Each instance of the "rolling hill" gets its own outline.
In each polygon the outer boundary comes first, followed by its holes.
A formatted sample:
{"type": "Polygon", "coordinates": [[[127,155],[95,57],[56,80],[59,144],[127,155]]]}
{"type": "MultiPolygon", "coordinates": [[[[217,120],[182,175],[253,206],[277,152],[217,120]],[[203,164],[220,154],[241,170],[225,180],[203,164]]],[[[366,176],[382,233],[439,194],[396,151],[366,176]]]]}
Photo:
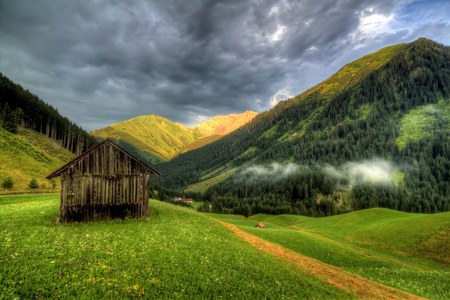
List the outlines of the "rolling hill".
{"type": "Polygon", "coordinates": [[[182,190],[200,184],[207,199],[219,198],[215,204],[218,210],[237,212],[244,209],[254,213],[260,212],[283,213],[293,212],[311,215],[326,215],[375,206],[383,206],[406,211],[429,212],[445,211],[450,209],[450,126],[449,122],[450,88],[450,48],[423,38],[411,43],[387,47],[344,66],[341,70],[323,82],[292,99],[282,102],[272,109],[259,115],[251,122],[219,140],[196,150],[185,153],[159,166],[162,173],[159,183],[167,188],[182,190]],[[222,176],[231,171],[234,176],[222,176]],[[378,174],[376,179],[369,174],[378,174]]]}
{"type": "MultiPolygon", "coordinates": [[[[20,128],[17,134],[13,134],[0,127],[0,180],[2,181],[9,177],[13,180],[14,187],[7,192],[30,192],[28,185],[32,179],[36,179],[39,185],[38,190],[58,190],[60,185],[60,181],[49,182],[44,178],[50,173],[74,158],[75,154],[60,146],[49,138],[41,134],[29,129],[20,128]]],[[[1,192],[5,192],[2,188],[1,192]]]]}
{"type": "MultiPolygon", "coordinates": [[[[91,299],[118,298],[206,298],[253,299],[257,298],[310,299],[418,299],[418,296],[448,300],[450,266],[444,262],[435,261],[413,250],[432,239],[439,239],[445,243],[448,239],[441,239],[442,229],[450,225],[448,213],[431,215],[407,214],[388,210],[372,209],[339,216],[318,219],[288,215],[256,215],[248,219],[234,215],[208,215],[154,200],[150,201],[151,218],[143,220],[129,219],[61,225],[58,221],[58,196],[54,195],[0,196],[0,259],[2,266],[0,273],[0,298],[87,298],[91,299]],[[263,220],[268,226],[264,229],[253,228],[254,224],[263,220]],[[417,230],[417,223],[423,223],[425,230],[417,230]]],[[[435,248],[444,256],[446,250],[435,248]]]]}
{"type": "Polygon", "coordinates": [[[315,218],[293,215],[274,215],[259,214],[246,218],[242,216],[217,214],[211,214],[212,217],[234,225],[246,232],[287,248],[298,253],[318,260],[358,275],[386,285],[398,288],[420,296],[438,299],[450,299],[449,286],[450,262],[447,255],[450,243],[450,212],[429,215],[406,213],[380,208],[374,208],[331,217],[315,218]],[[254,227],[259,222],[264,222],[266,228],[262,230],[254,227]]]}
{"type": "Polygon", "coordinates": [[[192,128],[187,127],[179,123],[175,123],[167,119],[154,115],[140,116],[122,122],[116,123],[104,128],[91,132],[95,137],[103,139],[108,138],[112,138],[149,161],[156,162],[165,161],[170,159],[181,153],[198,148],[215,141],[251,121],[258,114],[255,112],[247,111],[240,114],[232,114],[224,116],[216,116],[192,128]]]}
{"type": "Polygon", "coordinates": [[[85,299],[124,298],[226,298],[230,299],[279,298],[293,299],[304,298],[324,298],[331,299],[354,298],[349,292],[330,285],[325,281],[259,251],[238,238],[224,227],[206,216],[193,211],[157,201],[150,201],[152,216],[146,220],[132,219],[62,225],[58,222],[58,196],[0,196],[0,243],[0,261],[2,265],[0,272],[0,298],[81,298],[85,299]]]}

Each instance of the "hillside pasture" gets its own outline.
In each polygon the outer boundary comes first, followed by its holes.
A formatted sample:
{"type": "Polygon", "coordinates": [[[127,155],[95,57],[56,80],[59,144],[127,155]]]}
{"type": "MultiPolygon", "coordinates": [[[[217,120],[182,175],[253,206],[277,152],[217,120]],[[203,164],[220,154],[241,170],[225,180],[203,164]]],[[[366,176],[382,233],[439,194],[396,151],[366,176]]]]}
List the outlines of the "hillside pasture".
{"type": "Polygon", "coordinates": [[[343,269],[347,271],[380,283],[418,295],[425,297],[437,299],[450,299],[450,265],[448,258],[450,239],[450,213],[442,213],[430,215],[405,213],[386,209],[376,208],[325,218],[313,218],[301,216],[289,215],[272,216],[266,215],[257,215],[250,217],[210,214],[213,217],[237,226],[244,231],[302,254],[343,269]],[[256,223],[261,221],[265,223],[266,229],[259,229],[254,227],[256,223]]]}
{"type": "Polygon", "coordinates": [[[416,141],[443,131],[450,125],[450,99],[440,99],[438,103],[434,104],[426,104],[413,109],[401,119],[400,128],[400,135],[397,137],[396,142],[397,146],[401,149],[405,148],[406,144],[411,141],[416,141]]]}
{"type": "Polygon", "coordinates": [[[88,223],[59,224],[58,219],[59,203],[57,195],[0,196],[0,286],[0,299],[29,298],[85,298],[89,299],[108,298],[220,298],[296,298],[322,299],[355,297],[278,259],[257,250],[220,224],[205,215],[192,210],[156,201],[151,201],[151,218],[143,220],[128,219],[88,223]]]}
{"type": "Polygon", "coordinates": [[[59,190],[60,186],[59,181],[49,182],[45,177],[59,167],[74,158],[74,154],[59,145],[44,135],[28,129],[20,128],[17,134],[13,134],[0,127],[0,181],[10,177],[13,181],[13,189],[6,191],[2,189],[0,193],[5,193],[32,192],[28,185],[32,179],[36,179],[39,185],[36,191],[51,190],[54,184],[53,190],[59,190]]]}

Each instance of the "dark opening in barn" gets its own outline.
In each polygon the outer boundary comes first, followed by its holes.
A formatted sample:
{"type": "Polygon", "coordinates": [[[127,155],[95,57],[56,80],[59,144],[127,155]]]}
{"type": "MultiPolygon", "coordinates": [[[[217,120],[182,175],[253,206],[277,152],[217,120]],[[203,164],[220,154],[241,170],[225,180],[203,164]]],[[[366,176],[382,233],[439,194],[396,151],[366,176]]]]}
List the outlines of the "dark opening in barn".
{"type": "Polygon", "coordinates": [[[47,179],[51,179],[61,175],[60,222],[85,221],[130,217],[137,218],[144,218],[149,216],[148,186],[150,175],[160,175],[159,171],[108,139],[88,150],[48,176],[47,179]]]}

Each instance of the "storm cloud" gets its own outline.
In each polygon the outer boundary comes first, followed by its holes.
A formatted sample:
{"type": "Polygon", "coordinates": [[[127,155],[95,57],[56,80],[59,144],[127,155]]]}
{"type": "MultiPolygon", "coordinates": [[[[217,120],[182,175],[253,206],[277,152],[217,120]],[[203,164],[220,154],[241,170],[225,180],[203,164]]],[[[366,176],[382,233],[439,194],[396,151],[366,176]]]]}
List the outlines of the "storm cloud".
{"type": "Polygon", "coordinates": [[[155,114],[189,125],[217,114],[237,113],[246,110],[265,111],[286,97],[298,94],[334,73],[344,64],[387,45],[411,41],[423,35],[445,44],[450,44],[450,5],[448,1],[375,1],[369,0],[311,1],[105,1],[0,0],[0,71],[58,109],[61,113],[89,130],[143,114],[155,114]]]}

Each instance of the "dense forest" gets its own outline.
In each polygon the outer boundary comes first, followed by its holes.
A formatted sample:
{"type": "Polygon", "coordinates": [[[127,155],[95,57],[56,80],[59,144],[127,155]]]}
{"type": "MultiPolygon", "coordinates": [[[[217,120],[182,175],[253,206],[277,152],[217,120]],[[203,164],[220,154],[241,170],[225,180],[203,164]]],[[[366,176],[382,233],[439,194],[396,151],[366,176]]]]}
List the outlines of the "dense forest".
{"type": "Polygon", "coordinates": [[[16,133],[18,126],[20,126],[34,130],[49,137],[65,148],[77,154],[79,154],[88,148],[95,142],[94,138],[81,128],[66,118],[60,115],[57,110],[40,99],[19,85],[13,82],[4,75],[0,73],[0,122],[2,127],[11,132],[16,133]]]}
{"type": "Polygon", "coordinates": [[[163,174],[158,182],[164,187],[177,190],[225,171],[233,170],[233,175],[206,190],[200,197],[209,202],[201,209],[244,214],[265,213],[297,213],[316,216],[329,215],[352,210],[378,206],[414,212],[435,212],[450,210],[450,48],[426,39],[420,39],[412,43],[401,46],[383,64],[346,85],[342,82],[335,82],[344,88],[324,92],[324,89],[314,88],[294,98],[279,104],[273,109],[258,116],[254,121],[216,142],[194,151],[181,155],[170,162],[158,165],[163,174]],[[387,183],[355,182],[351,184],[345,183],[346,178],[337,178],[324,171],[323,165],[330,165],[336,168],[350,162],[368,161],[379,157],[395,166],[398,179],[387,183]],[[292,162],[304,168],[300,171],[272,180],[249,180],[245,169],[255,165],[267,165],[275,161],[282,163],[292,162]],[[408,119],[425,122],[409,125],[408,119]]]}

